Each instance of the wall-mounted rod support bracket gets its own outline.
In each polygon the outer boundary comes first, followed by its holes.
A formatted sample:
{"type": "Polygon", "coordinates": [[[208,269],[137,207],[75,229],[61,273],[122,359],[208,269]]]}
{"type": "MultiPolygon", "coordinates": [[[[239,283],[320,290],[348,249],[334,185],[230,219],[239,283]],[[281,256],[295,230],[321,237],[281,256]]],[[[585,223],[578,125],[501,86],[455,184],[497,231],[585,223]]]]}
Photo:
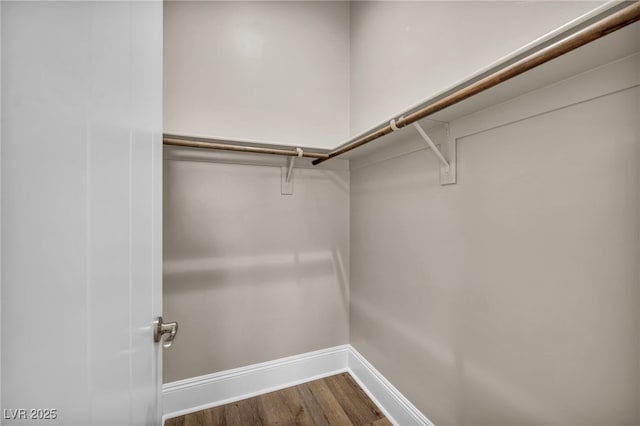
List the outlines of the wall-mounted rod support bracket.
{"type": "Polygon", "coordinates": [[[444,166],[450,169],[450,165],[431,138],[427,134],[423,129],[418,122],[414,122],[413,125],[421,136],[427,143],[444,166]]]}
{"type": "Polygon", "coordinates": [[[457,147],[456,140],[450,137],[449,125],[445,123],[445,142],[441,145],[437,145],[429,136],[420,125],[418,122],[414,122],[413,125],[420,135],[426,142],[441,162],[440,171],[440,184],[442,185],[455,184],[457,179],[456,172],[456,149],[457,147]]]}
{"type": "Polygon", "coordinates": [[[281,195],[293,195],[293,183],[292,179],[293,175],[293,170],[295,163],[296,158],[301,158],[305,154],[301,148],[296,148],[297,157],[287,157],[287,165],[282,167],[281,176],[281,195]]]}
{"type": "Polygon", "coordinates": [[[440,169],[440,184],[442,185],[457,184],[457,139],[453,138],[450,133],[449,124],[445,122],[444,126],[445,134],[444,142],[440,146],[440,151],[448,161],[449,165],[446,168],[442,163],[440,169]]]}
{"type": "MultiPolygon", "coordinates": [[[[291,181],[292,173],[295,162],[296,157],[287,157],[287,166],[286,181],[289,182],[291,181]]],[[[296,148],[298,155],[297,157],[299,158],[303,156],[303,150],[300,148],[296,148]]]]}

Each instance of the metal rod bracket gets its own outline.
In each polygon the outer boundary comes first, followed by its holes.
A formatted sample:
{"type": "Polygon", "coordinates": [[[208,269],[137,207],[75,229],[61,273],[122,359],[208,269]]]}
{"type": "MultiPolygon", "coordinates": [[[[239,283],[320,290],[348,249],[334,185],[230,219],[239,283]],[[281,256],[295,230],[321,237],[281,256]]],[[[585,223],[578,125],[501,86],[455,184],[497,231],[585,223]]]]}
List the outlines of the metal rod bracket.
{"type": "Polygon", "coordinates": [[[456,175],[456,140],[451,138],[448,123],[444,123],[445,129],[445,142],[441,145],[435,143],[423,129],[418,122],[414,122],[413,125],[420,135],[426,142],[440,161],[440,184],[443,185],[455,184],[457,176],[456,175]]]}
{"type": "Polygon", "coordinates": [[[293,170],[295,163],[296,158],[301,158],[305,154],[301,148],[295,148],[297,153],[297,157],[287,157],[287,164],[281,168],[281,195],[293,195],[293,170]]]}
{"type": "Polygon", "coordinates": [[[457,139],[451,137],[450,131],[448,123],[445,123],[445,138],[443,143],[440,147],[440,151],[448,161],[448,166],[440,165],[440,184],[443,185],[457,184],[457,139]]]}

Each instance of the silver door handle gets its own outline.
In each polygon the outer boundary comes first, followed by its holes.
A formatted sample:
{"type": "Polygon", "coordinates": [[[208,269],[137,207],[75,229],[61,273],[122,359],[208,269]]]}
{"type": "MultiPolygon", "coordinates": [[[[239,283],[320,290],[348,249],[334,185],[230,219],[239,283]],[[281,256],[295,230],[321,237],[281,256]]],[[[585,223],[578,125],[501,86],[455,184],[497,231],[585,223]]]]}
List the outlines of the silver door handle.
{"type": "Polygon", "coordinates": [[[163,340],[163,335],[167,334],[168,336],[164,339],[163,343],[163,347],[167,348],[171,346],[175,338],[178,331],[178,323],[176,322],[164,323],[162,317],[160,316],[153,322],[154,336],[154,341],[159,342],[163,340]]]}

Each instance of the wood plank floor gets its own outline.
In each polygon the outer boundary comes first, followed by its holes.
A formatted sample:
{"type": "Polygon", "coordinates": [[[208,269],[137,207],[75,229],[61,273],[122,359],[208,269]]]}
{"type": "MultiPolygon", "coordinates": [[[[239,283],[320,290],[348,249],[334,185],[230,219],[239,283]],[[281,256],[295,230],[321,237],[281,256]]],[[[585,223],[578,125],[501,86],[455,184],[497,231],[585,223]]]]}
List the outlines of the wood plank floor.
{"type": "Polygon", "coordinates": [[[165,422],[165,426],[246,426],[269,425],[319,425],[388,426],[392,425],[347,372],[332,376],[221,406],[170,419],[165,422]]]}

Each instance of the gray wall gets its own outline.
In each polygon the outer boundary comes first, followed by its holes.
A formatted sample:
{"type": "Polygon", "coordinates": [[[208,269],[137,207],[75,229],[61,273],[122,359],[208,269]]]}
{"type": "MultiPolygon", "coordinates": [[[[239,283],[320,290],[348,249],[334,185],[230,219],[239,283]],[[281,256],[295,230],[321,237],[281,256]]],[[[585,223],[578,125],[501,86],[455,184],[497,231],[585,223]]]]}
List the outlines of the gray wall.
{"type": "Polygon", "coordinates": [[[333,163],[332,167],[342,166],[342,170],[294,169],[294,195],[281,195],[281,168],[274,166],[230,164],[202,161],[165,160],[164,211],[164,314],[167,319],[179,321],[180,331],[174,346],[164,352],[164,381],[169,382],[348,343],[348,266],[349,173],[344,162],[333,163]]]}
{"type": "MultiPolygon", "coordinates": [[[[168,382],[323,348],[348,342],[348,168],[345,162],[338,162],[340,170],[295,170],[294,196],[280,195],[280,157],[276,165],[266,166],[259,156],[242,156],[239,162],[257,162],[264,165],[217,164],[197,156],[195,163],[174,160],[166,162],[165,185],[165,232],[164,317],[180,322],[179,336],[174,347],[165,351],[164,382],[168,382]]],[[[236,2],[230,1],[200,2],[168,1],[164,9],[164,132],[215,137],[237,138],[306,147],[328,147],[347,137],[349,129],[349,4],[345,2],[236,2]]]]}
{"type": "MultiPolygon", "coordinates": [[[[436,159],[429,150],[406,151],[380,158],[351,162],[351,343],[436,425],[636,425],[640,423],[640,265],[640,94],[637,58],[615,68],[635,75],[625,89],[622,75],[603,70],[537,92],[453,123],[452,132],[465,128],[458,145],[458,185],[439,187],[436,159]],[[618,86],[606,94],[559,107],[565,99],[583,95],[613,82],[618,86]],[[541,101],[559,109],[543,108],[500,124],[500,118],[541,101]]],[[[414,132],[406,131],[397,142],[398,149],[419,144],[414,132]]]]}
{"type": "Polygon", "coordinates": [[[278,144],[302,145],[309,147],[330,148],[349,134],[349,2],[338,1],[166,1],[164,11],[164,131],[169,132],[260,140],[278,144]]]}

